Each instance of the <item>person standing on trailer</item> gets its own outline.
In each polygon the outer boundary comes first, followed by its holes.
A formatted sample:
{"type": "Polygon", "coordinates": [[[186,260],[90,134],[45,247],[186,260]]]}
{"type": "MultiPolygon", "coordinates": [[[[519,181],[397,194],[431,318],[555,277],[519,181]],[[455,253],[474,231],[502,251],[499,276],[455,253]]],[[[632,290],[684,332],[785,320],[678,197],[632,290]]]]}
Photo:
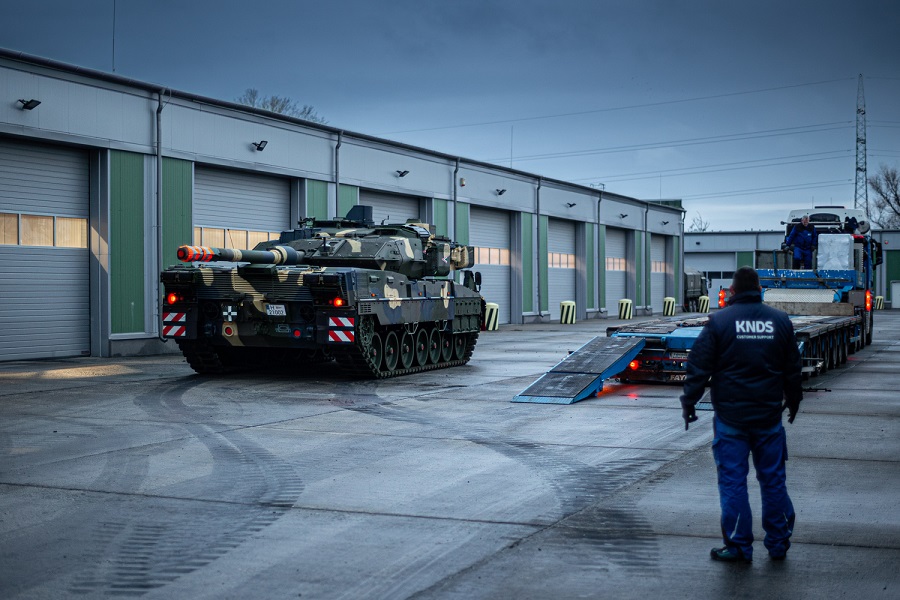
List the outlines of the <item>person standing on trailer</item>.
{"type": "Polygon", "coordinates": [[[788,236],[786,236],[785,241],[782,245],[782,249],[793,247],[793,269],[813,269],[812,258],[813,251],[817,248],[818,234],[814,226],[809,223],[809,217],[806,215],[802,215],[800,224],[795,225],[788,236]]]}
{"type": "Polygon", "coordinates": [[[787,314],[762,303],[759,275],[752,267],[744,266],[735,271],[728,307],[712,315],[690,351],[681,403],[685,429],[697,419],[695,408],[708,382],[714,412],[712,449],[716,465],[721,511],[721,527],[724,546],[710,550],[712,560],[731,562],[751,562],[753,553],[753,527],[747,487],[748,457],[752,455],[762,499],[762,525],[766,533],[764,543],[772,560],[783,560],[789,548],[795,520],[795,512],[786,487],[787,436],[781,420],[785,408],[789,415],[788,422],[793,423],[802,399],[801,362],[792,324],[787,314]]]}

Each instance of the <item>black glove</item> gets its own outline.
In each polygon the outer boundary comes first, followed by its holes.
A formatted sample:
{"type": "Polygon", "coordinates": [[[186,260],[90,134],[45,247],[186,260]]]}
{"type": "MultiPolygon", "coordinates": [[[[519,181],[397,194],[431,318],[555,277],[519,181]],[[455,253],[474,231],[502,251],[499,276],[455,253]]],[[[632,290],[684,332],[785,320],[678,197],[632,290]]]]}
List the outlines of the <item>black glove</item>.
{"type": "Polygon", "coordinates": [[[792,424],[796,416],[799,409],[800,399],[786,399],[783,409],[788,411],[788,422],[792,424]]]}
{"type": "Polygon", "coordinates": [[[681,402],[682,404],[682,416],[685,422],[685,430],[688,431],[690,422],[695,422],[699,419],[696,414],[695,407],[694,405],[687,402],[682,398],[681,402]]]}
{"type": "Polygon", "coordinates": [[[786,243],[782,243],[781,246],[781,250],[785,251],[786,250],[788,249],[788,245],[786,243]]]}

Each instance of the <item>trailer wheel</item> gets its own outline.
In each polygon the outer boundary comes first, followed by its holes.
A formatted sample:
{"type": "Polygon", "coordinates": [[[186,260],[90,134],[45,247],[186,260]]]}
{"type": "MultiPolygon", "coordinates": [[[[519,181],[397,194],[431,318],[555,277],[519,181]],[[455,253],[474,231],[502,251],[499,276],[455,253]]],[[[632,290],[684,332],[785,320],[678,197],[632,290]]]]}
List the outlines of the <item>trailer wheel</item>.
{"type": "Polygon", "coordinates": [[[839,360],[840,364],[845,364],[847,360],[849,348],[849,334],[846,329],[842,329],[840,333],[839,349],[840,355],[839,360]]]}

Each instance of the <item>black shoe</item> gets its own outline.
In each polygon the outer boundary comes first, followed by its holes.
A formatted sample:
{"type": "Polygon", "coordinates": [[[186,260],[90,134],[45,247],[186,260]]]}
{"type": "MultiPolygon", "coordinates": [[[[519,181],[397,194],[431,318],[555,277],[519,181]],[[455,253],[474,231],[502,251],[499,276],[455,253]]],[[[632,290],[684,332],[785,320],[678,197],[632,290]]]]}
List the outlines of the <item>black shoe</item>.
{"type": "Polygon", "coordinates": [[[791,546],[790,541],[786,541],[785,546],[784,552],[779,554],[773,554],[770,550],[769,555],[771,560],[778,561],[784,561],[786,557],[787,552],[791,546]]]}
{"type": "Polygon", "coordinates": [[[725,546],[721,548],[714,548],[710,551],[710,555],[713,560],[725,562],[752,562],[752,558],[745,557],[742,551],[737,547],[725,546]]]}

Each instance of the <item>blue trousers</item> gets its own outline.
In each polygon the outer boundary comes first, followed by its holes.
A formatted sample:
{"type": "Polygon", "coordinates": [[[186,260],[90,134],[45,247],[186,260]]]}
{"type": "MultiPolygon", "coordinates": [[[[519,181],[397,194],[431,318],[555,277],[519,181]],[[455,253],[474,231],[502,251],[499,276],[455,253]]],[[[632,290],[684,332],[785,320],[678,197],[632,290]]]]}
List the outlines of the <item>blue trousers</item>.
{"type": "Polygon", "coordinates": [[[749,469],[748,458],[752,454],[757,479],[760,486],[762,505],[762,525],[765,532],[764,545],[772,556],[783,556],[788,550],[795,519],[795,512],[786,488],[786,473],[785,462],[787,458],[786,436],[784,428],[780,423],[775,427],[763,429],[738,429],[725,424],[715,416],[713,422],[714,429],[713,452],[717,470],[721,510],[721,525],[724,542],[726,546],[739,548],[747,559],[752,558],[753,527],[747,484],[749,469]]]}

